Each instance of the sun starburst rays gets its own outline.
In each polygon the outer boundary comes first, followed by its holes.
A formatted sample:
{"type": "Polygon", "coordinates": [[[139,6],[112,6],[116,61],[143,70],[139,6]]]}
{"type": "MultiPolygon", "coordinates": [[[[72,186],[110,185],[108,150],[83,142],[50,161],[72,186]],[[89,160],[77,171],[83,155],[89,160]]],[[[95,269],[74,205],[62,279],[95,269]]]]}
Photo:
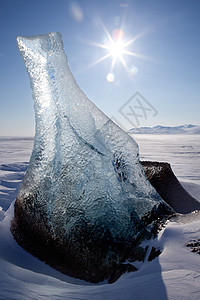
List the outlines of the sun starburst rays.
{"type": "Polygon", "coordinates": [[[133,57],[145,60],[151,61],[150,58],[139,53],[132,51],[131,47],[132,47],[136,40],[137,40],[149,32],[148,31],[144,31],[137,35],[128,39],[125,35],[125,33],[122,28],[115,29],[111,35],[103,23],[101,25],[105,34],[104,43],[89,42],[89,44],[102,49],[106,51],[106,53],[98,59],[93,62],[86,67],[88,68],[94,66],[107,59],[111,58],[111,64],[109,70],[109,72],[106,77],[108,81],[113,82],[115,77],[113,73],[116,66],[119,61],[130,77],[134,76],[138,73],[138,69],[132,59],[131,65],[127,64],[127,60],[126,56],[133,57]]]}
{"type": "Polygon", "coordinates": [[[125,36],[124,32],[122,29],[118,29],[114,30],[112,35],[108,32],[107,28],[102,24],[103,29],[106,35],[106,41],[103,43],[92,43],[92,45],[96,46],[96,47],[104,49],[107,53],[91,64],[90,66],[93,66],[105,60],[105,59],[112,58],[111,62],[110,73],[107,74],[107,80],[111,82],[115,81],[114,80],[114,76],[113,72],[117,62],[119,61],[128,73],[130,74],[129,69],[125,60],[124,56],[127,55],[131,56],[140,57],[140,55],[136,53],[129,50],[128,47],[136,41],[139,37],[139,35],[135,37],[128,40],[125,40],[124,36],[125,36]]]}

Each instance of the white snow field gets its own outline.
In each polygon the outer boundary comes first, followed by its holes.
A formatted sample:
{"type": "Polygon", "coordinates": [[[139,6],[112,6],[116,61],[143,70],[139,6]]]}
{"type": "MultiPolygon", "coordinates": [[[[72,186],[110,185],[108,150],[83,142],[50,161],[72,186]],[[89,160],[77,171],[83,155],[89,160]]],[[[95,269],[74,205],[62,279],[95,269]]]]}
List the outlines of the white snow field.
{"type": "MultiPolygon", "coordinates": [[[[162,254],[151,262],[146,261],[137,272],[124,274],[113,284],[102,283],[98,284],[91,284],[77,279],[71,278],[56,271],[27,252],[17,245],[9,230],[11,220],[13,216],[14,203],[19,186],[27,167],[33,144],[33,138],[10,138],[0,137],[0,144],[0,299],[72,299],[104,299],[126,299],[152,299],[156,300],[175,299],[200,299],[200,255],[184,245],[190,241],[200,239],[200,214],[198,213],[182,216],[178,219],[168,222],[167,226],[161,231],[157,239],[153,240],[152,244],[162,249],[162,254]]],[[[198,135],[172,135],[138,135],[133,135],[140,147],[140,154],[141,160],[165,161],[170,163],[174,172],[186,190],[200,201],[200,140],[198,135]]]]}

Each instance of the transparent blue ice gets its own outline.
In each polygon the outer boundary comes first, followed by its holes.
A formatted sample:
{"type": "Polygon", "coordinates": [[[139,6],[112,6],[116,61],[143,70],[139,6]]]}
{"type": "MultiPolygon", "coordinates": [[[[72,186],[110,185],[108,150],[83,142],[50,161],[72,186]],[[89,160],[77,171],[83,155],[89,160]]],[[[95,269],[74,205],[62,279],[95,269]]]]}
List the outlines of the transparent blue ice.
{"type": "Polygon", "coordinates": [[[69,68],[67,58],[65,54],[62,39],[60,33],[50,33],[31,37],[18,37],[17,40],[19,49],[24,61],[30,78],[33,95],[36,121],[34,146],[28,169],[18,195],[22,202],[29,198],[35,199],[27,208],[31,215],[36,208],[41,221],[44,214],[53,236],[59,236],[63,241],[71,238],[70,233],[72,229],[80,226],[84,219],[90,227],[108,227],[114,241],[120,238],[130,240],[138,234],[134,227],[136,222],[141,222],[141,217],[150,211],[154,206],[162,201],[160,197],[145,177],[142,167],[139,161],[138,145],[128,134],[121,129],[92,103],[81,90],[77,84],[69,68]]]}

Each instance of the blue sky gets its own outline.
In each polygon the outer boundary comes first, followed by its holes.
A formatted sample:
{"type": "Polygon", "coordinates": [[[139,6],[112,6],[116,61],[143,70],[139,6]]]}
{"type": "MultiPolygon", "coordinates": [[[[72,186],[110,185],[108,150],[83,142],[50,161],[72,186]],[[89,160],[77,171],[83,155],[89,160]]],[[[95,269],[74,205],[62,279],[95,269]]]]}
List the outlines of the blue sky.
{"type": "Polygon", "coordinates": [[[16,45],[16,35],[26,36],[58,31],[62,33],[65,49],[71,70],[81,88],[92,101],[105,113],[128,129],[134,125],[141,126],[167,125],[172,126],[189,123],[200,124],[200,0],[194,0],[161,0],[111,1],[81,0],[77,1],[57,0],[0,0],[0,124],[0,135],[16,135],[27,136],[34,135],[34,114],[32,96],[28,76],[16,45]],[[107,43],[105,28],[111,36],[115,30],[123,30],[125,42],[137,37],[126,49],[139,55],[137,56],[123,54],[126,67],[118,59],[112,71],[114,81],[110,82],[106,79],[111,70],[112,56],[96,64],[92,64],[109,52],[105,49],[95,46],[94,43],[101,44],[107,43]],[[145,116],[137,110],[138,102],[133,98],[131,104],[136,114],[140,115],[137,122],[133,115],[127,120],[121,112],[121,108],[129,104],[129,100],[138,91],[144,98],[143,106],[147,108],[145,116]]]}

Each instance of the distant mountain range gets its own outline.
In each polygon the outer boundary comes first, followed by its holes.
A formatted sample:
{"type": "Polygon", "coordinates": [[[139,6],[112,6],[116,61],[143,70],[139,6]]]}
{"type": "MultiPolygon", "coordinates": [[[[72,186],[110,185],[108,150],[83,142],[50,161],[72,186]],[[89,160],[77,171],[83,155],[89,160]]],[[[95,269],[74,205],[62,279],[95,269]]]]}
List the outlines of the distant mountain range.
{"type": "Polygon", "coordinates": [[[200,127],[199,125],[185,124],[187,125],[174,126],[176,127],[162,126],[160,125],[152,127],[143,127],[133,128],[129,130],[129,133],[134,134],[200,134],[200,127]]]}

